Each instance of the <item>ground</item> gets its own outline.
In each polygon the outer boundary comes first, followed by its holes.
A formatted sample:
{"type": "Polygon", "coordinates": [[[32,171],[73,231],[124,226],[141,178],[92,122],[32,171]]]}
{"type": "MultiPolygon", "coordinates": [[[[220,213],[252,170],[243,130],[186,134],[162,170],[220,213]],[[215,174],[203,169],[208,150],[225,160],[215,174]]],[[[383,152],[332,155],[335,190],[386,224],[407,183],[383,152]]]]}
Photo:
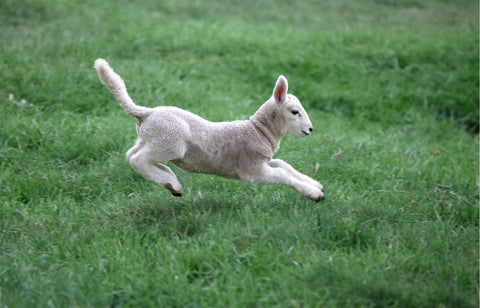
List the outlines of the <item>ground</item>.
{"type": "Polygon", "coordinates": [[[342,1],[121,1],[5,0],[0,5],[0,169],[0,307],[92,306],[231,307],[478,307],[479,144],[478,139],[478,1],[380,0],[342,1]],[[125,160],[125,152],[134,144],[136,118],[126,115],[98,78],[92,64],[99,57],[105,58],[126,81],[131,96],[140,106],[175,105],[214,121],[246,119],[271,95],[277,76],[283,74],[289,79],[289,91],[299,98],[313,122],[313,134],[307,138],[285,137],[276,155],[324,184],[327,200],[315,204],[287,187],[250,184],[211,176],[185,173],[173,166],[184,189],[183,198],[172,198],[169,192],[140,177],[125,160]]]}

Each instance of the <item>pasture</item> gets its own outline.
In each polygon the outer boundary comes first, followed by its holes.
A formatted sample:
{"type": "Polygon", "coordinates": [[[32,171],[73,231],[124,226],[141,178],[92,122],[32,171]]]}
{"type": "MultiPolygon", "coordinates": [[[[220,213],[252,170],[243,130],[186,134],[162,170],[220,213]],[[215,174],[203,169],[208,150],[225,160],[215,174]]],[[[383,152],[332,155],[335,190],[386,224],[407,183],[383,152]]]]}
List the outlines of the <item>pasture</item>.
{"type": "Polygon", "coordinates": [[[475,307],[479,306],[479,138],[479,63],[478,0],[416,0],[198,1],[1,0],[0,5],[0,261],[0,307],[475,307]],[[248,119],[271,94],[277,77],[283,73],[289,80],[289,92],[299,97],[314,126],[313,135],[302,139],[286,135],[276,156],[324,184],[326,200],[315,203],[284,186],[257,185],[206,175],[186,173],[171,165],[184,188],[182,199],[171,197],[168,191],[140,177],[125,160],[125,153],[136,139],[135,119],[125,113],[97,77],[92,63],[101,56],[124,78],[134,102],[143,106],[176,105],[216,122],[248,119]]]}

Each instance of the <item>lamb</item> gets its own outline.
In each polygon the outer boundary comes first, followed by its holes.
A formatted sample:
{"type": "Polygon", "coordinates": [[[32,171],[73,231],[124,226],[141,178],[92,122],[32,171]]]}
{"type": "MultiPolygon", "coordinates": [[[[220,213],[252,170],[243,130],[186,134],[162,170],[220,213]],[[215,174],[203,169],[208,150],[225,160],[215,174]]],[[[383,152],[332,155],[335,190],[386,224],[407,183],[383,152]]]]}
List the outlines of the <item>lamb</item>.
{"type": "Polygon", "coordinates": [[[273,154],[279,148],[280,138],[289,133],[302,138],[310,135],[313,129],[309,117],[299,101],[293,94],[287,94],[288,86],[287,80],[282,74],[278,77],[271,98],[267,100],[249,120],[228,122],[210,122],[188,111],[173,106],[162,106],[154,108],[148,108],[136,105],[129,96],[124,81],[109,65],[104,59],[97,59],[94,66],[102,82],[112,93],[126,112],[138,119],[137,128],[138,139],[133,147],[127,151],[126,156],[132,167],[145,178],[152,181],[169,190],[173,196],[182,196],[182,187],[174,173],[165,163],[170,162],[188,172],[212,174],[228,178],[258,183],[287,185],[313,201],[324,199],[324,190],[321,184],[312,178],[297,171],[287,163],[279,159],[272,159],[273,154]]]}

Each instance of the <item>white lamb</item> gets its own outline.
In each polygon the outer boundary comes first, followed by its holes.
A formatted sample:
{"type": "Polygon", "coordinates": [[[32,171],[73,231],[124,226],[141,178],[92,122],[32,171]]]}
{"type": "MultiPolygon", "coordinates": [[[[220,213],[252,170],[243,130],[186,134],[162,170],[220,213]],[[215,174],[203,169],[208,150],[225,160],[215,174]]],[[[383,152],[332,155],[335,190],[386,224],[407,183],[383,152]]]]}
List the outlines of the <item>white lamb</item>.
{"type": "Polygon", "coordinates": [[[194,114],[176,107],[164,106],[153,108],[142,107],[135,104],[129,96],[123,79],[113,71],[105,60],[97,59],[94,66],[102,82],[116,98],[125,111],[138,119],[137,130],[139,138],[136,143],[126,154],[128,161],[137,172],[146,178],[166,188],[175,196],[181,196],[182,187],[174,173],[164,163],[171,162],[186,171],[191,172],[213,174],[228,178],[268,184],[285,184],[312,200],[317,201],[324,198],[324,191],[322,185],[313,179],[297,171],[287,163],[279,159],[272,159],[274,152],[278,149],[281,137],[289,133],[303,138],[311,134],[312,125],[306,112],[296,97],[287,93],[288,85],[285,76],[279,76],[271,98],[263,104],[249,120],[228,122],[210,122],[194,114]]]}

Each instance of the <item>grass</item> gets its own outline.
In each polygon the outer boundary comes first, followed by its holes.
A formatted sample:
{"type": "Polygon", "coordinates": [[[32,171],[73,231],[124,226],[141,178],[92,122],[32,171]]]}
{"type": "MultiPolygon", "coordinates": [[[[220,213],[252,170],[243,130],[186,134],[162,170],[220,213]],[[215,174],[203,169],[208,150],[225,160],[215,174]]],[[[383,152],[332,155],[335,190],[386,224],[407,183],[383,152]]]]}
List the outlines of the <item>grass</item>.
{"type": "Polygon", "coordinates": [[[382,0],[342,1],[203,1],[117,1],[7,0],[0,2],[0,112],[0,226],[0,307],[92,306],[231,307],[271,306],[297,307],[478,307],[479,158],[478,127],[478,3],[474,1],[382,0]],[[172,166],[184,188],[184,197],[178,199],[137,175],[123,158],[135,138],[135,120],[124,113],[98,79],[92,67],[96,57],[105,57],[126,80],[133,99],[145,106],[176,105],[213,120],[247,119],[271,94],[277,75],[286,74],[291,90],[303,102],[315,127],[313,135],[303,140],[287,135],[276,155],[321,181],[327,190],[327,200],[315,204],[286,187],[254,185],[206,175],[188,174],[172,166]]]}

